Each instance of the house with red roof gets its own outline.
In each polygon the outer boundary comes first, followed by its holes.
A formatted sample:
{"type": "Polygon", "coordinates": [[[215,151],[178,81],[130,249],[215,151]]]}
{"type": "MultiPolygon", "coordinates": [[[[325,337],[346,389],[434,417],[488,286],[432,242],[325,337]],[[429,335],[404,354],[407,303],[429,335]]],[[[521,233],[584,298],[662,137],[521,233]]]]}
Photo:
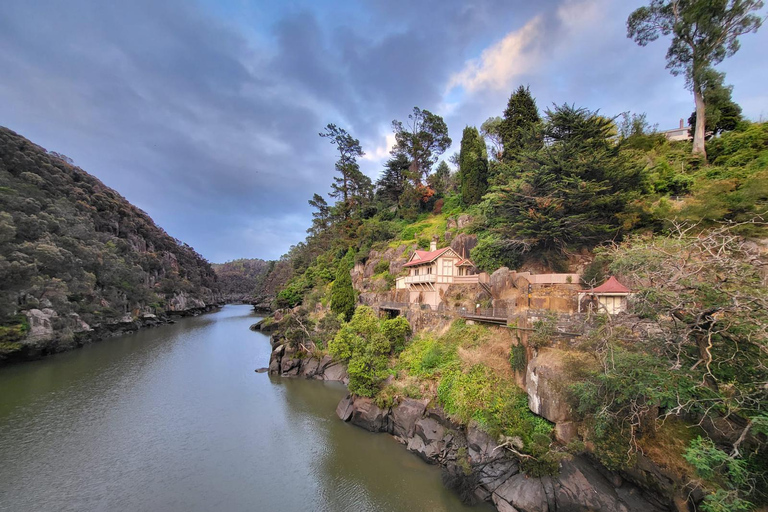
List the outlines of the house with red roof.
{"type": "Polygon", "coordinates": [[[451,285],[462,284],[487,284],[490,279],[487,273],[478,273],[473,262],[464,256],[459,254],[450,247],[437,248],[437,243],[433,239],[429,251],[416,250],[403,267],[408,270],[408,275],[397,278],[396,289],[408,289],[409,303],[416,303],[427,304],[435,308],[439,305],[445,292],[451,285]]]}
{"type": "Polygon", "coordinates": [[[600,312],[611,314],[617,314],[627,309],[627,298],[632,294],[631,290],[618,281],[614,276],[610,276],[608,280],[599,286],[588,290],[583,290],[578,293],[578,311],[581,312],[583,303],[586,308],[592,308],[600,312]]]}

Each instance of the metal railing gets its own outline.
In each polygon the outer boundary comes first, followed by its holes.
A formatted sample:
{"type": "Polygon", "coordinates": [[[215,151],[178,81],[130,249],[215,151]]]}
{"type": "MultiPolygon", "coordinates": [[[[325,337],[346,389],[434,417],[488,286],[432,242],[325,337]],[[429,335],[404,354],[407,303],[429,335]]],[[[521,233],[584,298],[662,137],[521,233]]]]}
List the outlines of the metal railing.
{"type": "Polygon", "coordinates": [[[463,317],[482,317],[498,319],[508,319],[509,310],[505,308],[492,308],[488,309],[480,308],[474,308],[470,309],[466,308],[462,308],[458,310],[458,314],[463,317]]]}

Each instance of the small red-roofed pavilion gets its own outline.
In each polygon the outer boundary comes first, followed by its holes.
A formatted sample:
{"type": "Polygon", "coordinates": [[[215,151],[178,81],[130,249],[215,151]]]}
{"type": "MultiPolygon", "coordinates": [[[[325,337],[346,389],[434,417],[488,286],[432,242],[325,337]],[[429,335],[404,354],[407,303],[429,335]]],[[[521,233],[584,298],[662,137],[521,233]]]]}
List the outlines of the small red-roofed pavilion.
{"type": "Polygon", "coordinates": [[[578,301],[578,308],[580,313],[584,297],[591,299],[588,307],[595,307],[601,312],[606,312],[613,315],[623,312],[627,309],[627,297],[632,294],[631,290],[617,280],[614,276],[610,276],[608,280],[599,286],[588,290],[583,290],[579,292],[578,301]]]}

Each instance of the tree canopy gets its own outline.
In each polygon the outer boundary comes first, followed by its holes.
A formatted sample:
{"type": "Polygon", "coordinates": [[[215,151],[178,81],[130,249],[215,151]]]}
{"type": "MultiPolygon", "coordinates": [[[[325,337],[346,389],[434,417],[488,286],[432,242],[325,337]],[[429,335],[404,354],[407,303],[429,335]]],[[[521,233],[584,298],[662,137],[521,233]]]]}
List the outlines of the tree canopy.
{"type": "Polygon", "coordinates": [[[687,87],[693,92],[696,106],[697,120],[694,133],[693,154],[706,155],[704,140],[706,121],[706,107],[703,88],[706,74],[710,68],[736,53],[740,47],[738,36],[756,31],[762,23],[762,19],[753,13],[763,7],[763,0],[651,0],[650,4],[639,8],[632,12],[627,21],[627,35],[643,47],[662,36],[673,36],[666,55],[667,67],[673,75],[683,74],[686,78],[687,87]]]}
{"type": "Polygon", "coordinates": [[[451,145],[452,141],[448,134],[447,126],[441,116],[414,106],[412,114],[409,114],[407,124],[397,120],[392,122],[396,143],[392,150],[392,156],[405,155],[409,160],[409,167],[410,177],[417,185],[426,179],[437,159],[451,145]]]}
{"type": "Polygon", "coordinates": [[[467,126],[464,130],[461,143],[459,176],[461,197],[464,204],[471,205],[479,202],[487,190],[488,166],[487,152],[485,142],[476,128],[467,126]]]}
{"type": "Polygon", "coordinates": [[[541,121],[535,101],[530,92],[530,88],[521,86],[511,94],[502,120],[498,129],[503,147],[503,160],[509,162],[522,150],[536,141],[536,124],[541,121]]]}

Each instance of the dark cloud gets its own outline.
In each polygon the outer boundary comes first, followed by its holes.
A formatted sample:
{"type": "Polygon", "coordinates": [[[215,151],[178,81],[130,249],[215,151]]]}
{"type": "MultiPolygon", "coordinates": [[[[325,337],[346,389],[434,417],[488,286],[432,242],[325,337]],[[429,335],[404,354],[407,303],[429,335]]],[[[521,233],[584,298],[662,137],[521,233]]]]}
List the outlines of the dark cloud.
{"type": "MultiPolygon", "coordinates": [[[[306,200],[315,192],[327,192],[333,171],[334,149],[317,135],[329,121],[346,127],[361,140],[368,153],[381,149],[392,118],[404,119],[414,105],[444,113],[456,141],[463,127],[501,113],[511,90],[519,83],[530,83],[542,106],[567,101],[614,113],[624,110],[646,111],[664,125],[688,113],[687,94],[663,68],[664,44],[642,49],[625,39],[623,24],[630,7],[607,1],[548,0],[537,2],[498,0],[400,0],[320,3],[304,0],[289,3],[249,4],[236,1],[194,4],[179,0],[116,2],[37,0],[5,0],[0,21],[0,122],[42,145],[68,155],[147,212],[171,234],[191,244],[214,262],[239,257],[277,257],[302,238],[310,218],[306,200]],[[537,16],[541,16],[536,65],[511,78],[507,88],[465,91],[453,105],[446,104],[446,88],[452,76],[483,51],[537,16]],[[593,3],[604,15],[579,21],[593,3]],[[562,19],[559,8],[576,5],[574,19],[562,19]]],[[[766,98],[756,85],[765,81],[764,66],[753,66],[735,83],[748,104],[764,109],[766,98]]],[[[381,163],[366,159],[364,169],[374,177],[381,163]]],[[[756,58],[756,47],[746,40],[741,54],[756,58]]]]}

